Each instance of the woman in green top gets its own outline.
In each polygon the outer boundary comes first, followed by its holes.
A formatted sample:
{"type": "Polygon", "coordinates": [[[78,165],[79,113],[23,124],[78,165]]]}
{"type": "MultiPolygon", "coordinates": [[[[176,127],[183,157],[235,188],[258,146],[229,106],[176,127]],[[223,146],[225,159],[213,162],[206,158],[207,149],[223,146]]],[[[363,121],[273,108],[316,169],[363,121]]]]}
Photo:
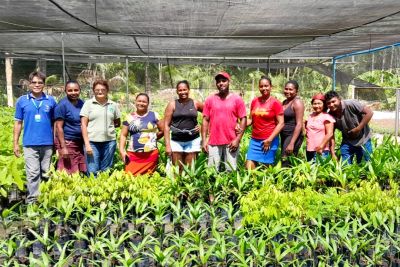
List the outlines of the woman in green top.
{"type": "Polygon", "coordinates": [[[85,102],[80,113],[82,132],[85,148],[85,152],[87,164],[88,174],[92,173],[97,177],[98,172],[107,170],[112,167],[114,154],[116,149],[116,138],[115,127],[120,127],[120,112],[116,103],[112,101],[108,98],[109,86],[107,80],[96,80],[93,85],[94,98],[91,99],[85,102]]]}

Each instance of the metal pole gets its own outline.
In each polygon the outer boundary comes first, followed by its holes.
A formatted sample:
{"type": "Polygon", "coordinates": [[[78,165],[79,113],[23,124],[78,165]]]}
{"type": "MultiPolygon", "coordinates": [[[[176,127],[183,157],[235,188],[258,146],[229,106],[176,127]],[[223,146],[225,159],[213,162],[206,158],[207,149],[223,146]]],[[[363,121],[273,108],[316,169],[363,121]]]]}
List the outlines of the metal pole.
{"type": "Polygon", "coordinates": [[[128,69],[129,64],[128,57],[126,57],[126,62],[125,60],[126,66],[126,106],[127,104],[126,108],[128,112],[129,106],[129,67],[128,69]]]}
{"type": "Polygon", "coordinates": [[[160,63],[158,64],[159,78],[159,90],[163,89],[162,88],[162,63],[160,63]]]}
{"type": "Polygon", "coordinates": [[[397,139],[399,132],[399,119],[400,99],[400,88],[397,88],[396,91],[396,105],[395,122],[395,138],[397,143],[397,139]]]}
{"type": "Polygon", "coordinates": [[[332,86],[332,90],[335,91],[336,89],[336,60],[334,57],[332,60],[332,81],[333,79],[332,86]]]}
{"type": "Polygon", "coordinates": [[[65,65],[65,58],[64,43],[64,33],[61,33],[61,37],[62,49],[62,57],[63,73],[63,78],[64,88],[66,84],[66,80],[65,65]]]}

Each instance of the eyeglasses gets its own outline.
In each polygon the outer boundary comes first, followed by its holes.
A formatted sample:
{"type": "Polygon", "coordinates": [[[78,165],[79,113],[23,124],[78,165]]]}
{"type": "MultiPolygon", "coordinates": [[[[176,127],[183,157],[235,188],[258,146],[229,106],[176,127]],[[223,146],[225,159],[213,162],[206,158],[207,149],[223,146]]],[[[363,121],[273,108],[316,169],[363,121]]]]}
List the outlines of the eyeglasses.
{"type": "Polygon", "coordinates": [[[42,85],[45,83],[42,81],[32,81],[29,83],[33,84],[37,84],[42,85]]]}

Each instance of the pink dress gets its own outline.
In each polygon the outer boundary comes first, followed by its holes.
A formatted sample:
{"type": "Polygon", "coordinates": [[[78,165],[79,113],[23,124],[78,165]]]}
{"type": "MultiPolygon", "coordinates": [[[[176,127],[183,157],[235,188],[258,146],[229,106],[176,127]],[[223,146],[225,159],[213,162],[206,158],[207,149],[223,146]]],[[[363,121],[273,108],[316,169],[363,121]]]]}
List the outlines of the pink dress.
{"type": "MultiPolygon", "coordinates": [[[[335,119],[329,114],[325,112],[323,112],[317,115],[313,113],[309,116],[306,122],[307,149],[307,151],[316,151],[316,147],[320,145],[322,141],[325,136],[325,122],[328,122],[335,123],[335,119]]],[[[324,149],[324,151],[329,151],[329,144],[327,144],[324,149]]]]}

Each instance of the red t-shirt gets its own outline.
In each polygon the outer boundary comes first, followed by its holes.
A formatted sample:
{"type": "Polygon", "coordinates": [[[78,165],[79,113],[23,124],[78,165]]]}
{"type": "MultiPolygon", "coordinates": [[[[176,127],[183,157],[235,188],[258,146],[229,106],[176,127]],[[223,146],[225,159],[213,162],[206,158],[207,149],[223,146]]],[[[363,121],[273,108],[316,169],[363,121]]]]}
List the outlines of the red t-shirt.
{"type": "Polygon", "coordinates": [[[261,97],[257,97],[252,100],[250,109],[252,120],[252,128],[253,126],[252,134],[252,138],[256,139],[260,139],[262,140],[267,139],[271,135],[277,124],[276,116],[283,115],[283,109],[282,104],[278,100],[271,96],[270,96],[266,102],[264,103],[261,102],[261,97]]]}
{"type": "Polygon", "coordinates": [[[226,99],[222,99],[216,94],[207,97],[205,101],[203,109],[203,116],[209,118],[209,145],[226,145],[232,142],[236,138],[235,127],[239,118],[246,117],[246,110],[244,102],[241,97],[235,94],[230,94],[226,99]]]}

